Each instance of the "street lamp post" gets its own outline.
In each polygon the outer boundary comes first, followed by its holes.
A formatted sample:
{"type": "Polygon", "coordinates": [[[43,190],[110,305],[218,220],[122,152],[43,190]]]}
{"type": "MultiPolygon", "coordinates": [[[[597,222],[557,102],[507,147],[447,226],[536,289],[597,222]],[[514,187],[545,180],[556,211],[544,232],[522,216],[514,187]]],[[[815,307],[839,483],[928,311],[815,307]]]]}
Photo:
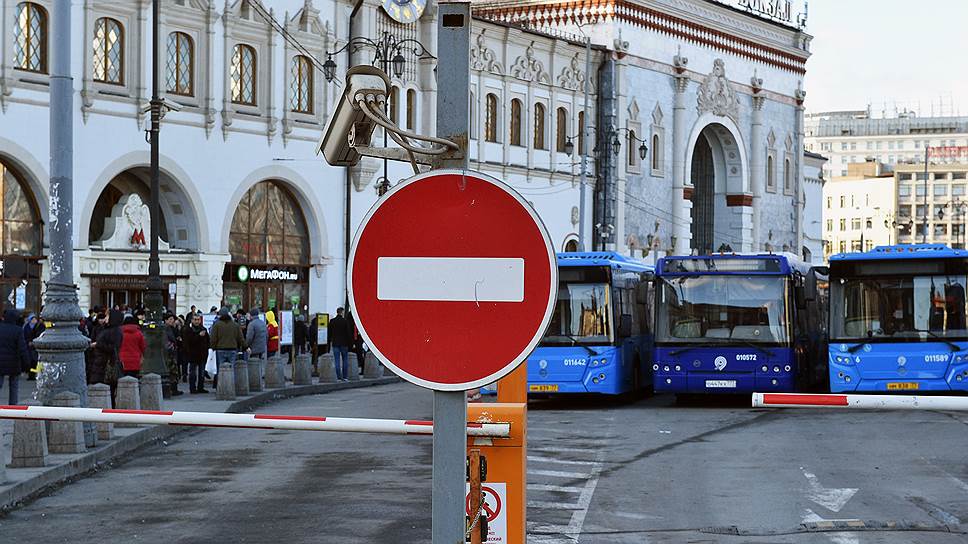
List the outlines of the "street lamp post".
{"type": "Polygon", "coordinates": [[[147,321],[144,332],[146,343],[146,349],[142,366],[142,374],[154,373],[162,377],[164,398],[170,398],[177,385],[170,384],[168,367],[165,358],[165,340],[163,314],[163,288],[160,272],[158,245],[160,223],[159,195],[160,187],[159,146],[160,122],[164,103],[159,94],[161,81],[160,50],[160,0],[153,0],[152,7],[152,97],[150,101],[150,194],[149,203],[150,225],[150,249],[145,298],[147,321]]]}
{"type": "MultiPolygon", "coordinates": [[[[354,37],[349,39],[345,45],[335,51],[327,52],[327,58],[323,65],[324,76],[328,82],[332,82],[336,76],[337,65],[332,57],[346,50],[354,52],[360,49],[368,48],[374,50],[373,66],[379,64],[384,72],[388,75],[392,73],[398,79],[402,77],[406,66],[406,58],[402,55],[405,51],[410,52],[421,59],[434,58],[422,43],[414,39],[399,39],[389,32],[383,31],[381,39],[375,40],[364,37],[354,37]]],[[[390,183],[388,177],[388,159],[383,157],[383,177],[377,185],[377,196],[383,196],[390,188],[390,183]]],[[[388,147],[388,139],[387,130],[383,129],[383,146],[388,147]]],[[[390,100],[386,100],[385,113],[389,113],[390,100]]],[[[395,106],[399,109],[399,102],[395,106]]]]}
{"type": "MultiPolygon", "coordinates": [[[[57,0],[53,12],[52,68],[50,79],[49,136],[50,140],[49,277],[46,287],[42,319],[53,323],[34,343],[44,367],[37,381],[36,399],[49,406],[56,394],[67,391],[80,395],[81,406],[87,406],[87,392],[84,353],[90,342],[79,332],[78,325],[84,316],[79,306],[76,286],[73,281],[73,82],[71,72],[71,0],[57,0]]],[[[92,447],[96,445],[96,433],[94,424],[84,424],[85,445],[92,447]]]]}
{"type": "MultiPolygon", "coordinates": [[[[605,160],[610,165],[613,157],[618,157],[621,150],[621,142],[618,135],[624,132],[629,136],[633,143],[639,141],[638,154],[642,162],[647,158],[648,148],[645,140],[638,138],[629,128],[616,128],[610,125],[604,130],[592,129],[595,135],[596,143],[595,151],[600,151],[598,160],[605,160]],[[598,142],[604,142],[603,146],[599,147],[598,142]]],[[[614,232],[615,228],[608,220],[608,194],[606,185],[603,189],[603,196],[602,221],[595,226],[599,229],[600,247],[604,251],[609,236],[614,232]]],[[[580,204],[584,204],[584,182],[586,173],[585,150],[581,149],[582,158],[581,169],[582,180],[580,187],[582,191],[580,204]]],[[[574,152],[573,136],[567,136],[564,148],[566,154],[571,157],[574,152]]],[[[584,225],[584,206],[582,205],[579,212],[579,224],[584,225]]],[[[589,130],[585,127],[580,127],[583,136],[587,136],[589,130]]],[[[581,239],[579,243],[580,249],[584,250],[581,239]]]]}

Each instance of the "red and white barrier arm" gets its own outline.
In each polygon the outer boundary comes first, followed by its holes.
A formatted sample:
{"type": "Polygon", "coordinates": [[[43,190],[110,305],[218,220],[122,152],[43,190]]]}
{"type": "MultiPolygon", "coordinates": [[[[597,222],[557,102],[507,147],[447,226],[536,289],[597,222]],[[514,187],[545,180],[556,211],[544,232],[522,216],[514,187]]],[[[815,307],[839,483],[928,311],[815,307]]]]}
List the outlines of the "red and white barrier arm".
{"type": "MultiPolygon", "coordinates": [[[[433,435],[433,422],[420,420],[397,420],[264,414],[240,414],[193,412],[135,410],[38,406],[0,406],[0,419],[24,419],[116,423],[147,425],[171,425],[209,427],[353,432],[416,435],[433,435]]],[[[510,425],[506,423],[480,423],[468,422],[467,427],[468,436],[501,438],[510,436],[510,425]]]]}
{"type": "Polygon", "coordinates": [[[937,410],[964,411],[968,410],[968,397],[923,396],[909,395],[830,394],[759,393],[752,393],[752,407],[801,408],[845,408],[879,410],[937,410]]]}

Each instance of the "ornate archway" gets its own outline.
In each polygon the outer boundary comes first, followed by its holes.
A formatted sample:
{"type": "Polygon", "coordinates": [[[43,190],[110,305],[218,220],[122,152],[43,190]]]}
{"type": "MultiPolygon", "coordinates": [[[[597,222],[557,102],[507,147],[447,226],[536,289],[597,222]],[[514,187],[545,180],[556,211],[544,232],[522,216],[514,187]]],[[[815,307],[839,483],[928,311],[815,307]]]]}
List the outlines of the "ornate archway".
{"type": "Polygon", "coordinates": [[[0,306],[36,312],[41,308],[41,268],[40,261],[43,257],[43,223],[37,201],[25,178],[11,163],[0,156],[0,306]]]}

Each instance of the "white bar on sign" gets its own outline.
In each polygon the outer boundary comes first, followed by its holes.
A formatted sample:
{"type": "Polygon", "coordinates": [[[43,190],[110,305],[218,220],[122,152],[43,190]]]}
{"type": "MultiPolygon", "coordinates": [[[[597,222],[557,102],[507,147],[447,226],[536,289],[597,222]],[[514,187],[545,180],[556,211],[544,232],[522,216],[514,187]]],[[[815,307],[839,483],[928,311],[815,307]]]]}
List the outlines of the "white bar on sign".
{"type": "Polygon", "coordinates": [[[443,301],[468,302],[522,302],[524,298],[524,258],[379,257],[377,265],[377,299],[382,300],[443,301]]]}

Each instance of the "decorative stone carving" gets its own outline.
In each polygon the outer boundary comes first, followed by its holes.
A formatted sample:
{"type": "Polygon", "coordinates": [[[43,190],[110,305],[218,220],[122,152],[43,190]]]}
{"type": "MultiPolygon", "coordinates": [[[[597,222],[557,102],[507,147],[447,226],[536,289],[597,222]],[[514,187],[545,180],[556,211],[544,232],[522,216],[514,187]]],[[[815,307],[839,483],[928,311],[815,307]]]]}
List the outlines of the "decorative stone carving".
{"type": "Polygon", "coordinates": [[[566,89],[573,90],[581,90],[585,80],[585,72],[579,68],[579,55],[577,52],[570,61],[568,65],[563,68],[561,73],[558,77],[557,81],[560,86],[566,89]]]}
{"type": "Polygon", "coordinates": [[[652,113],[652,117],[653,123],[656,127],[663,127],[663,122],[664,114],[662,110],[660,105],[657,103],[652,113]]]}
{"type": "MultiPolygon", "coordinates": [[[[143,250],[147,248],[151,237],[150,225],[151,227],[149,206],[144,203],[139,195],[135,193],[123,196],[112,209],[111,215],[105,219],[104,234],[103,238],[91,245],[98,245],[103,249],[130,250],[143,250]]],[[[170,249],[168,243],[163,240],[159,239],[159,250],[166,251],[170,249]]]]}
{"type": "Polygon", "coordinates": [[[485,30],[482,30],[476,39],[476,47],[471,50],[470,55],[470,66],[472,70],[484,71],[498,75],[503,75],[503,68],[497,60],[496,55],[493,50],[487,47],[484,35],[485,30]]]}
{"type": "Polygon", "coordinates": [[[686,73],[688,62],[688,58],[681,55],[681,46],[680,46],[677,53],[673,58],[673,65],[675,73],[675,89],[677,93],[684,93],[688,86],[689,77],[686,73]]]}
{"type": "Polygon", "coordinates": [[[705,78],[698,91],[697,108],[699,113],[711,112],[716,116],[737,118],[739,103],[735,92],[730,85],[725,75],[724,63],[722,59],[716,59],[711,73],[705,78]]]}
{"type": "Polygon", "coordinates": [[[533,40],[527,48],[524,56],[519,56],[514,63],[511,69],[511,75],[519,79],[527,81],[533,81],[546,84],[550,82],[548,74],[546,73],[542,62],[534,58],[533,40]]]}

